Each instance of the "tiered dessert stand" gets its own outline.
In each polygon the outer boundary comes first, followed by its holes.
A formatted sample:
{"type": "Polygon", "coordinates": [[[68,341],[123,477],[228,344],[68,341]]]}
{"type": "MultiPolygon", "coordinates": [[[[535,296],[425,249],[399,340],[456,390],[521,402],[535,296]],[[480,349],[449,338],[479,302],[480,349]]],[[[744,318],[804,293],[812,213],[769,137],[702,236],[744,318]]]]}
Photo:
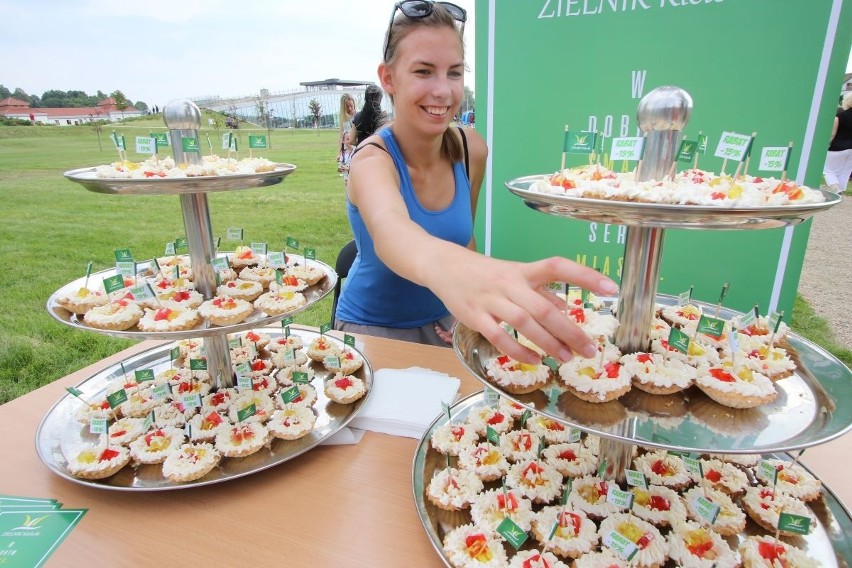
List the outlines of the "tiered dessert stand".
{"type": "MultiPolygon", "coordinates": [[[[43,419],[36,436],[36,445],[40,458],[49,468],[62,477],[83,484],[102,488],[126,490],[165,490],[214,483],[250,474],[289,460],[312,448],[342,428],[355,415],[366,397],[350,405],[338,405],[328,400],[320,387],[314,408],[319,415],[314,428],[308,436],[294,441],[275,440],[270,448],[246,458],[223,461],[221,466],[198,481],[186,483],[172,483],[162,477],[157,466],[126,467],[113,477],[95,481],[79,479],[68,473],[63,448],[89,440],[97,441],[75,418],[75,411],[83,404],[69,394],[59,400],[43,419]]],[[[179,195],[194,282],[198,291],[207,299],[214,297],[217,285],[212,260],[217,257],[206,193],[276,185],[297,168],[293,164],[279,163],[273,170],[250,174],[178,178],[120,179],[96,177],[95,168],[83,168],[65,172],[66,177],[92,191],[111,194],[179,195]]],[[[305,309],[321,299],[334,289],[338,276],[328,265],[311,259],[311,265],[321,267],[326,277],[305,291],[306,305],[284,314],[269,317],[257,310],[240,324],[216,327],[205,323],[185,331],[145,332],[133,328],[123,331],[96,329],[84,323],[83,318],[64,309],[56,300],[62,294],[72,294],[85,285],[85,279],[78,279],[60,288],[47,301],[47,310],[56,320],[76,328],[123,338],[177,340],[203,338],[207,370],[216,389],[234,387],[234,377],[227,335],[251,329],[264,332],[274,337],[284,335],[283,328],[274,324],[305,309]]],[[[88,401],[104,394],[111,383],[139,369],[166,370],[170,365],[170,351],[174,344],[167,343],[136,355],[121,363],[104,369],[78,386],[88,401]]],[[[201,164],[202,158],[199,152],[184,151],[182,139],[197,138],[202,116],[199,109],[192,101],[177,101],[166,105],[163,113],[176,163],[201,164]]],[[[359,374],[369,389],[372,383],[372,370],[366,360],[359,374]]],[[[309,330],[293,329],[308,345],[318,334],[309,330]]],[[[116,270],[112,269],[90,275],[94,281],[116,275],[116,270]]],[[[145,263],[137,263],[137,270],[144,271],[150,266],[145,263]]],[[[318,377],[327,374],[320,365],[317,369],[318,377]]]]}
{"type": "MultiPolygon", "coordinates": [[[[454,335],[454,348],[467,369],[487,387],[527,408],[569,426],[601,437],[599,460],[604,478],[622,481],[636,444],[685,452],[726,454],[779,454],[827,442],[852,430],[852,410],[847,402],[852,396],[852,371],[821,348],[791,333],[786,338],[798,354],[796,374],[775,384],[780,393],[775,402],[757,408],[741,410],[724,407],[691,388],[688,395],[655,396],[631,392],[618,400],[600,404],[585,402],[568,393],[539,390],[527,395],[510,394],[488,379],[485,372],[486,361],[500,353],[478,333],[460,324],[454,335]]],[[[538,193],[530,188],[545,175],[521,177],[505,183],[510,191],[522,198],[529,207],[556,216],[628,226],[617,314],[620,324],[614,341],[623,353],[646,352],[656,303],[675,305],[677,298],[656,294],[665,229],[759,229],[795,225],[841,201],[837,195],[824,191],[825,202],[800,206],[720,209],[715,207],[662,205],[568,197],[538,193]]],[[[645,152],[636,177],[640,181],[662,179],[674,162],[683,129],[691,115],[692,97],[677,87],[660,87],[642,98],[637,113],[639,125],[645,135],[645,152]]],[[[825,499],[813,507],[821,524],[807,539],[809,552],[830,567],[852,564],[852,546],[843,535],[852,529],[852,516],[832,493],[825,489],[825,499]]],[[[440,416],[422,439],[414,464],[414,492],[421,518],[433,544],[448,564],[441,548],[442,529],[433,506],[424,499],[424,491],[432,472],[443,467],[428,445],[432,431],[447,419],[440,416]]],[[[453,409],[454,420],[462,420],[469,410],[485,401],[481,393],[459,402],[453,409]]],[[[729,319],[739,314],[722,308],[720,316],[729,319]]]]}

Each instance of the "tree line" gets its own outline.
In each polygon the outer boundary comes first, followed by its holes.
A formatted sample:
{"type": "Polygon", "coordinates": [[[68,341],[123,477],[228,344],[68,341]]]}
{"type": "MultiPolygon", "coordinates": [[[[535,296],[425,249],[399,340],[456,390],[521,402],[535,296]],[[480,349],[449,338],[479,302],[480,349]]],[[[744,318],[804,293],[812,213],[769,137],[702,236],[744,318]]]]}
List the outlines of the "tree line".
{"type": "Polygon", "coordinates": [[[143,111],[148,110],[148,105],[141,100],[134,103],[119,90],[114,91],[108,95],[99,90],[95,95],[89,95],[83,91],[75,90],[62,91],[53,89],[45,91],[41,96],[27,94],[22,88],[9,89],[0,83],[0,100],[10,97],[27,102],[34,108],[70,108],[93,107],[106,98],[111,97],[115,100],[116,106],[120,109],[132,107],[143,111]]]}

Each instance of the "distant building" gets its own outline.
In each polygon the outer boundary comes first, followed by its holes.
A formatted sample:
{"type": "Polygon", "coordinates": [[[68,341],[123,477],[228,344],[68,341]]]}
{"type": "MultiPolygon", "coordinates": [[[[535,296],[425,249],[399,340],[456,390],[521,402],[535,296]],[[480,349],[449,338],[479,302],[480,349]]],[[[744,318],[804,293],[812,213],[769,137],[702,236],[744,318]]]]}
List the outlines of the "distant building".
{"type": "Polygon", "coordinates": [[[0,115],[5,117],[32,121],[37,123],[62,126],[83,124],[89,122],[99,120],[106,120],[113,122],[126,118],[141,116],[143,112],[130,105],[122,111],[118,109],[113,98],[104,99],[95,107],[53,108],[31,108],[28,102],[10,97],[0,101],[0,115]]]}

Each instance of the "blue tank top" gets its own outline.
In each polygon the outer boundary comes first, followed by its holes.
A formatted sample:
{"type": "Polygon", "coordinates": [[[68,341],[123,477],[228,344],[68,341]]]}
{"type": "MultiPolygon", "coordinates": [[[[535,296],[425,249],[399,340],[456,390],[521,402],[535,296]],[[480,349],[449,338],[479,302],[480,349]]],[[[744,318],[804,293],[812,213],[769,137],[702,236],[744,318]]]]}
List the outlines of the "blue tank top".
{"type": "MultiPolygon", "coordinates": [[[[395,274],[376,255],[373,241],[357,208],[347,198],[347,213],[357,246],[358,253],[345,282],[338,302],[336,318],[349,323],[397,328],[416,328],[445,317],[450,314],[441,300],[427,288],[416,284],[395,274]]],[[[470,242],[473,232],[469,182],[462,162],[453,163],[455,186],[454,198],[448,207],[435,211],[424,208],[415,195],[406,163],[390,128],[384,128],[378,132],[393,160],[400,179],[400,191],[411,219],[430,234],[438,238],[464,246],[470,242]]]]}

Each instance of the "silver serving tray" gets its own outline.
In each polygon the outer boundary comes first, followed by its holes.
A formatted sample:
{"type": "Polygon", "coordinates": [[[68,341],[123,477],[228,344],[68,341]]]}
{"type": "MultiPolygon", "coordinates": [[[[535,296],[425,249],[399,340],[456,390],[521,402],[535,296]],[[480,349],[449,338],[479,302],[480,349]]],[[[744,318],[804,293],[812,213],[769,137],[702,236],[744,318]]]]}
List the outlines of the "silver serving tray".
{"type": "MultiPolygon", "coordinates": [[[[558,381],[550,381],[543,389],[522,395],[508,393],[486,378],[485,367],[488,359],[500,353],[479,333],[459,324],[454,335],[454,348],[465,367],[483,384],[527,408],[535,410],[563,423],[607,438],[654,447],[684,451],[752,454],[790,451],[824,443],[840,436],[852,429],[852,371],[822,348],[792,333],[788,334],[787,341],[796,351],[797,370],[794,375],[776,382],[779,395],[774,402],[751,409],[735,409],[723,406],[703,394],[697,387],[672,395],[652,395],[634,389],[619,399],[605,403],[586,402],[565,391],[552,401],[547,395],[554,387],[564,390],[558,381]]],[[[659,295],[656,302],[673,306],[678,301],[674,296],[659,295]]],[[[723,308],[719,316],[729,319],[739,313],[723,308]]],[[[715,306],[693,301],[714,314],[715,306]]]]}
{"type": "MultiPolygon", "coordinates": [[[[413,494],[419,518],[436,552],[447,567],[453,567],[442,548],[443,538],[453,527],[472,522],[468,511],[449,515],[435,507],[426,497],[426,487],[435,473],[446,467],[446,458],[431,447],[430,439],[436,429],[447,422],[447,414],[441,413],[426,431],[418,444],[413,462],[412,482],[413,494]]],[[[808,504],[817,518],[818,524],[810,535],[794,538],[781,538],[804,549],[810,556],[819,560],[825,568],[847,567],[852,565],[852,539],[847,538],[852,532],[852,515],[829,488],[823,484],[823,498],[808,504]]],[[[482,390],[463,399],[452,406],[453,421],[464,421],[471,410],[486,403],[482,390]]],[[[735,548],[742,539],[753,534],[767,534],[749,519],[744,534],[725,539],[735,548]]],[[[538,543],[531,537],[521,549],[526,550],[538,543]]],[[[779,455],[768,455],[774,457],[789,460],[789,456],[779,455]]],[[[485,487],[497,486],[496,481],[485,487]]],[[[664,566],[674,566],[670,562],[664,566]]]]}
{"type": "Polygon", "coordinates": [[[64,172],[64,176],[91,191],[101,193],[114,194],[162,195],[217,192],[260,187],[278,184],[296,169],[296,165],[285,163],[276,163],[274,170],[256,173],[215,176],[199,176],[183,178],[149,178],[137,179],[103,178],[96,177],[95,167],[78,168],[64,172]]]}
{"type": "MultiPolygon", "coordinates": [[[[84,404],[72,395],[66,394],[50,409],[39,425],[35,439],[36,449],[40,459],[54,473],[70,481],[95,488],[125,491],[163,491],[214,484],[249,475],[280,464],[307,452],[343,428],[357,413],[372,392],[373,372],[369,362],[364,358],[364,366],[354,375],[365,381],[368,390],[364,397],[352,404],[346,405],[333,402],[325,395],[322,382],[326,377],[334,375],[316,363],[311,363],[316,373],[311,383],[317,391],[317,400],[313,406],[317,419],[313,431],[299,440],[285,440],[273,438],[270,447],[243,458],[224,458],[216,468],[201,479],[183,483],[171,482],[161,475],[161,465],[126,466],[113,476],[100,480],[88,480],[75,477],[69,473],[62,448],[85,442],[97,443],[99,436],[90,434],[87,427],[76,421],[74,412],[84,404]]],[[[154,368],[156,374],[170,367],[169,352],[173,345],[167,344],[144,351],[123,361],[125,372],[131,376],[135,369],[154,368]]],[[[77,386],[87,401],[102,396],[112,381],[121,379],[124,375],[119,365],[114,365],[97,373],[77,386]]],[[[301,336],[307,347],[320,333],[292,327],[292,335],[301,336]]],[[[283,334],[281,328],[256,329],[277,338],[283,334]]],[[[329,339],[343,345],[337,338],[327,335],[329,339]]]]}
{"type": "Polygon", "coordinates": [[[815,214],[839,203],[843,199],[835,193],[819,190],[826,197],[826,202],[813,204],[748,208],[740,207],[717,207],[690,205],[676,205],[632,202],[563,196],[541,193],[530,189],[534,183],[548,177],[547,175],[529,175],[505,182],[506,187],[513,193],[522,198],[529,207],[553,215],[595,222],[643,227],[694,229],[764,229],[798,224],[815,214]]]}
{"type": "MultiPolygon", "coordinates": [[[[72,294],[85,285],[85,277],[73,281],[61,287],[49,297],[46,306],[48,313],[58,321],[75,328],[127,339],[164,339],[175,340],[217,336],[267,326],[300,312],[306,309],[333,291],[337,280],[337,275],[331,267],[319,261],[307,260],[312,265],[317,265],[327,274],[317,285],[311,286],[302,292],[306,299],[306,304],[287,313],[276,316],[268,316],[256,309],[245,321],[229,326],[219,326],[211,325],[205,320],[192,329],[181,331],[145,332],[134,326],[124,331],[108,330],[93,327],[83,322],[83,316],[68,311],[57,303],[56,298],[62,295],[72,294]]],[[[108,269],[90,275],[89,284],[117,274],[115,269],[108,269]]],[[[137,262],[137,269],[141,274],[148,269],[151,261],[137,262]]],[[[221,257],[227,253],[218,253],[221,257]]]]}

